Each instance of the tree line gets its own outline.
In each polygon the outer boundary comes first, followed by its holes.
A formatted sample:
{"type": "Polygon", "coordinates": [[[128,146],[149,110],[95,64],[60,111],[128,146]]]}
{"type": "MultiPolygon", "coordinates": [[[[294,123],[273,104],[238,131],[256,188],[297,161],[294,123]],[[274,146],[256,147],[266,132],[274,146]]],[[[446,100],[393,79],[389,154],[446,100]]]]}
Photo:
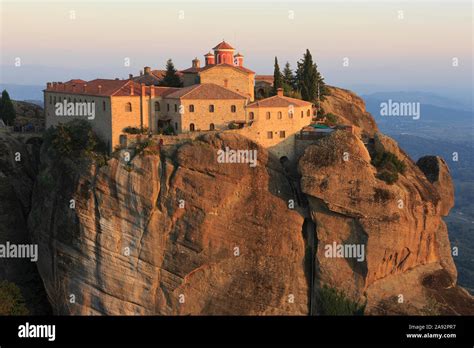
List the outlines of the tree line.
{"type": "Polygon", "coordinates": [[[318,70],[317,65],[313,60],[312,56],[309,50],[307,49],[301,60],[297,62],[297,66],[295,72],[292,70],[289,62],[286,63],[282,73],[280,69],[277,56],[275,57],[274,68],[274,78],[272,94],[276,96],[278,88],[282,88],[285,96],[301,99],[311,102],[315,102],[319,98],[324,100],[324,96],[329,95],[329,91],[324,81],[324,79],[318,70]]]}

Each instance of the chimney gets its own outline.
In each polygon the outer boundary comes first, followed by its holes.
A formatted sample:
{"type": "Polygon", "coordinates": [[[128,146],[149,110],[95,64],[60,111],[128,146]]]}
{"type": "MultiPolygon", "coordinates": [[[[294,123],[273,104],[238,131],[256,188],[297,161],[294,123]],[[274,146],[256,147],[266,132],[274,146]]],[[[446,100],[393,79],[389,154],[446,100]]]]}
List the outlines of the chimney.
{"type": "Polygon", "coordinates": [[[196,58],[192,60],[192,67],[195,68],[199,69],[200,67],[200,61],[196,56],[196,58]]]}
{"type": "Polygon", "coordinates": [[[214,54],[213,54],[209,52],[210,53],[208,53],[204,56],[205,58],[205,62],[206,66],[210,65],[214,65],[215,63],[215,58],[214,54]]]}
{"type": "Polygon", "coordinates": [[[129,80],[132,80],[133,78],[133,74],[129,74],[129,80]]]}
{"type": "Polygon", "coordinates": [[[47,89],[51,89],[51,82],[47,82],[46,87],[47,89]]]}
{"type": "Polygon", "coordinates": [[[144,71],[140,70],[140,76],[143,76],[143,72],[144,71]]]}
{"type": "MultiPolygon", "coordinates": [[[[76,85],[74,83],[72,86],[72,92],[75,93],[75,89],[76,85]]],[[[55,84],[56,86],[56,83],[55,84]]]]}
{"type": "Polygon", "coordinates": [[[151,68],[147,66],[145,66],[144,69],[144,74],[146,75],[150,75],[151,71],[151,68]]]}
{"type": "Polygon", "coordinates": [[[150,98],[154,98],[155,96],[155,91],[153,86],[151,84],[149,87],[150,98]]]}
{"type": "Polygon", "coordinates": [[[87,91],[87,84],[84,84],[83,87],[83,93],[86,93],[87,91]]]}
{"type": "Polygon", "coordinates": [[[282,88],[278,88],[277,91],[277,95],[279,96],[283,96],[283,89],[282,88]]]}
{"type": "Polygon", "coordinates": [[[102,87],[101,85],[98,85],[98,92],[100,95],[102,87]]]}
{"type": "Polygon", "coordinates": [[[133,96],[134,94],[134,84],[132,83],[130,83],[130,95],[133,96]]]}

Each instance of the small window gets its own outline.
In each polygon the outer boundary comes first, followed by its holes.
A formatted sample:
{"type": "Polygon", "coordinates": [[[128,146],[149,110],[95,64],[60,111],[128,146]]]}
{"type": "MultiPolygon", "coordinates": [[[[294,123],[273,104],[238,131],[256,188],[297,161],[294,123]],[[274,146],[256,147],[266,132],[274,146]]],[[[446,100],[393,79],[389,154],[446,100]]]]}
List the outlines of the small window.
{"type": "Polygon", "coordinates": [[[286,134],[285,136],[285,131],[280,131],[279,134],[280,138],[285,138],[286,134]]]}
{"type": "Polygon", "coordinates": [[[107,110],[106,109],[106,103],[107,102],[103,101],[103,111],[107,110]]]}
{"type": "Polygon", "coordinates": [[[272,139],[273,137],[273,132],[269,131],[267,133],[267,137],[268,139],[272,139]]]}
{"type": "Polygon", "coordinates": [[[177,132],[178,128],[178,124],[179,123],[175,122],[175,129],[177,132]]]}
{"type": "Polygon", "coordinates": [[[189,127],[190,131],[194,131],[195,130],[195,126],[192,122],[189,127]]]}
{"type": "Polygon", "coordinates": [[[266,119],[270,119],[271,117],[271,112],[266,112],[266,119]]]}
{"type": "Polygon", "coordinates": [[[127,112],[131,112],[132,110],[132,105],[129,101],[128,103],[126,103],[125,107],[125,111],[127,112]]]}
{"type": "Polygon", "coordinates": [[[210,104],[212,105],[209,105],[209,112],[213,113],[214,111],[214,105],[210,104]]]}
{"type": "Polygon", "coordinates": [[[250,120],[254,120],[254,112],[250,112],[249,114],[249,118],[250,120]]]}
{"type": "Polygon", "coordinates": [[[293,118],[293,111],[291,110],[289,110],[288,115],[289,118],[293,118]]]}
{"type": "Polygon", "coordinates": [[[282,119],[282,113],[280,110],[278,113],[278,119],[282,119]]]}
{"type": "Polygon", "coordinates": [[[178,106],[176,103],[174,106],[174,111],[177,112],[178,110],[178,106]]]}
{"type": "Polygon", "coordinates": [[[170,105],[171,104],[167,103],[167,110],[169,113],[170,109],[170,105]]]}
{"type": "Polygon", "coordinates": [[[212,122],[209,127],[209,128],[211,131],[215,130],[215,126],[212,122]]]}
{"type": "Polygon", "coordinates": [[[49,99],[49,103],[52,104],[52,97],[50,94],[49,99]]]}
{"type": "Polygon", "coordinates": [[[236,106],[235,105],[231,105],[231,112],[234,113],[236,112],[236,106]]]}
{"type": "Polygon", "coordinates": [[[54,97],[54,104],[56,104],[56,97],[54,97]]]}
{"type": "Polygon", "coordinates": [[[301,114],[301,118],[305,117],[304,116],[304,112],[302,109],[301,114]]]}
{"type": "Polygon", "coordinates": [[[195,110],[195,109],[193,104],[192,104],[190,105],[189,106],[189,112],[194,112],[195,110]]]}
{"type": "Polygon", "coordinates": [[[308,109],[307,111],[307,115],[309,118],[310,114],[310,109],[308,109]]]}
{"type": "Polygon", "coordinates": [[[160,111],[160,103],[159,102],[155,102],[154,105],[154,110],[156,111],[160,111]]]}

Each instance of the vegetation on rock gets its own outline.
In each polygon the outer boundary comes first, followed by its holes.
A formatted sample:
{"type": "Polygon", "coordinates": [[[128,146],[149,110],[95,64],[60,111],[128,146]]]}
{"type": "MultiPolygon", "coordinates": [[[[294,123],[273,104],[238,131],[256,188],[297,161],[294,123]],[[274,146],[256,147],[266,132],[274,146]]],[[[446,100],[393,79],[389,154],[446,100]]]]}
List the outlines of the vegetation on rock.
{"type": "Polygon", "coordinates": [[[19,288],[13,283],[12,283],[5,280],[0,282],[0,315],[28,315],[29,312],[26,306],[25,301],[21,293],[19,288]]]}
{"type": "Polygon", "coordinates": [[[324,285],[317,294],[317,299],[316,297],[318,312],[321,315],[363,315],[365,308],[365,304],[360,304],[351,300],[347,298],[343,292],[333,288],[324,285]]]}

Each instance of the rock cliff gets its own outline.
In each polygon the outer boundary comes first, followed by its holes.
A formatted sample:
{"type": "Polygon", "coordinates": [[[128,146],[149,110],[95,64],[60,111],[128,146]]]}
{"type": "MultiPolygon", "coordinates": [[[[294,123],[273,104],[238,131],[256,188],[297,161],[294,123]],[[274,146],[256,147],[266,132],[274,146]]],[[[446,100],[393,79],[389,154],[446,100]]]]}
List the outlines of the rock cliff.
{"type": "Polygon", "coordinates": [[[305,315],[318,313],[315,296],[324,284],[338,289],[354,302],[366,303],[366,314],[474,314],[473,298],[456,286],[456,270],[452,258],[447,230],[442,218],[453,205],[453,190],[448,168],[441,158],[428,157],[415,164],[392,139],[381,134],[360,98],[348,91],[331,87],[331,95],[322,103],[325,110],[358,127],[374,141],[365,144],[356,136],[344,131],[337,131],[309,146],[296,164],[287,169],[263,148],[243,137],[232,133],[211,133],[195,140],[178,145],[146,148],[127,161],[118,153],[102,167],[85,161],[66,166],[55,158],[45,145],[42,149],[40,170],[35,182],[27,225],[32,239],[39,244],[40,256],[38,267],[54,311],[61,314],[193,315],[203,314],[264,315],[272,314],[305,315]],[[404,163],[405,170],[392,185],[381,179],[373,160],[376,153],[391,153],[404,163]],[[243,163],[217,163],[217,150],[226,148],[251,149],[258,151],[258,164],[255,168],[243,163]],[[326,247],[333,244],[364,246],[364,259],[328,257],[326,247]],[[292,202],[299,187],[303,194],[302,205],[293,207],[292,202]]]}

